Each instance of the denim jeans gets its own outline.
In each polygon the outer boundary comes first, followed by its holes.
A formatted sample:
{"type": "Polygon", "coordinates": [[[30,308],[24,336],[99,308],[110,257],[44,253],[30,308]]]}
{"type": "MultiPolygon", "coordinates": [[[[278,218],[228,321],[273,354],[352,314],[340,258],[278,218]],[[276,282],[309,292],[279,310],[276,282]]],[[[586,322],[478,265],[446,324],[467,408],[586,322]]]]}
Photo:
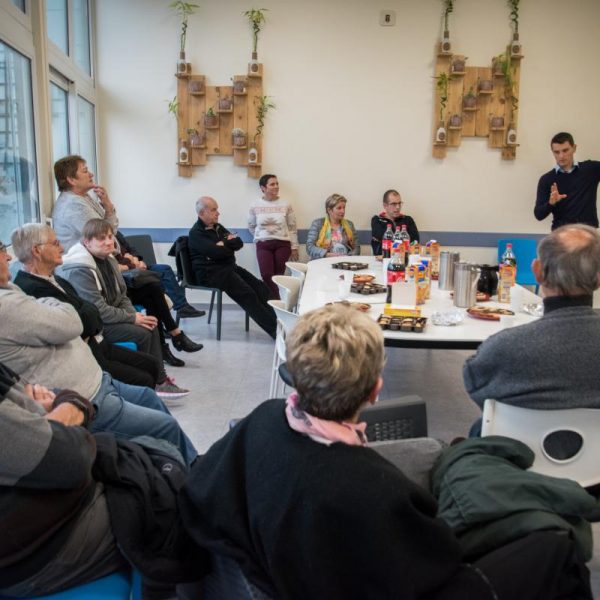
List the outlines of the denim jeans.
{"type": "Polygon", "coordinates": [[[91,432],[108,431],[118,437],[129,439],[144,435],[166,440],[177,447],[188,465],[196,458],[197,452],[192,443],[182,430],[177,421],[154,391],[146,387],[128,385],[113,379],[108,373],[104,372],[99,391],[92,400],[97,409],[96,416],[90,427],[91,432]]]}
{"type": "Polygon", "coordinates": [[[147,268],[160,276],[162,286],[173,303],[174,310],[178,310],[187,304],[187,302],[184,290],[177,281],[175,274],[170,266],[165,264],[156,264],[147,268]]]}

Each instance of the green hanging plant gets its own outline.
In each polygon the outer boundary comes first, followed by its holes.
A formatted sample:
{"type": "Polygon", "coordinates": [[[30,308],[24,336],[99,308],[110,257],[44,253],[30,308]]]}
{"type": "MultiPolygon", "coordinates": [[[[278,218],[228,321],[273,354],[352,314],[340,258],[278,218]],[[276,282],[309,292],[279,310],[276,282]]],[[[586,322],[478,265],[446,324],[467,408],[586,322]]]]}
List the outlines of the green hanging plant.
{"type": "Polygon", "coordinates": [[[186,39],[187,35],[188,21],[189,16],[195,12],[195,10],[200,6],[183,0],[175,0],[169,4],[169,8],[173,9],[181,18],[180,48],[180,52],[185,52],[186,39]]]}
{"type": "Polygon", "coordinates": [[[255,144],[258,136],[262,134],[262,131],[264,127],[264,121],[267,114],[271,109],[275,109],[276,105],[272,102],[269,96],[264,95],[256,98],[255,102],[258,101],[256,107],[256,116],[258,124],[254,138],[255,144]]]}
{"type": "Polygon", "coordinates": [[[264,13],[269,10],[264,8],[260,9],[255,9],[253,8],[243,13],[248,19],[252,28],[253,36],[253,52],[257,54],[257,47],[259,34],[266,19],[264,13]]]}
{"type": "Polygon", "coordinates": [[[178,106],[179,108],[178,100],[176,96],[174,96],[172,100],[168,101],[168,112],[173,115],[175,119],[177,119],[178,113],[178,106]]]}
{"type": "Polygon", "coordinates": [[[519,6],[520,0],[507,0],[510,10],[510,17],[513,27],[514,33],[518,33],[519,21],[519,6]]]}
{"type": "Polygon", "coordinates": [[[447,73],[444,72],[433,79],[436,79],[436,84],[437,92],[439,97],[440,109],[440,121],[444,121],[444,115],[446,106],[448,99],[448,86],[450,79],[447,73]]]}
{"type": "Polygon", "coordinates": [[[515,94],[515,87],[514,72],[509,54],[506,52],[499,55],[494,58],[496,65],[500,67],[504,80],[504,86],[505,98],[511,102],[511,111],[510,120],[512,121],[512,116],[518,107],[518,98],[515,94]]]}

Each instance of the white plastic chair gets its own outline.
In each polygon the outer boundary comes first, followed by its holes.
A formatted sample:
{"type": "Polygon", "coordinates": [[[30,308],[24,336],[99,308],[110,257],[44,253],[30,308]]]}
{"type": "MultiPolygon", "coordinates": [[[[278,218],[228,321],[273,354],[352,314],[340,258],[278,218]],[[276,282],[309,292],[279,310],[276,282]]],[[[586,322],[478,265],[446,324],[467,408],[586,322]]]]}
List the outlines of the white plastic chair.
{"type": "Polygon", "coordinates": [[[285,337],[295,326],[299,317],[296,313],[293,313],[285,309],[285,302],[281,300],[269,300],[268,302],[273,308],[277,316],[278,324],[276,340],[273,360],[271,380],[269,391],[269,398],[274,398],[278,397],[279,387],[279,383],[282,382],[281,394],[285,394],[286,384],[281,379],[279,375],[279,366],[286,361],[285,337]]]}
{"type": "Polygon", "coordinates": [[[600,483],[600,467],[598,463],[598,454],[600,450],[600,439],[597,432],[600,428],[600,409],[590,409],[580,408],[574,409],[542,410],[517,407],[487,398],[484,404],[481,436],[499,435],[516,439],[528,445],[535,454],[534,462],[530,470],[541,474],[575,480],[584,487],[600,483]],[[563,457],[567,442],[563,436],[560,441],[556,439],[558,432],[568,432],[574,447],[568,454],[567,458],[563,457]],[[557,452],[557,445],[563,452],[557,452]]]}
{"type": "Polygon", "coordinates": [[[296,277],[282,275],[272,276],[272,280],[278,287],[280,296],[285,304],[285,309],[291,312],[295,312],[298,304],[299,295],[303,280],[296,277]]]}
{"type": "Polygon", "coordinates": [[[290,270],[291,276],[298,277],[302,279],[301,275],[305,276],[308,267],[306,263],[297,262],[291,261],[286,261],[286,267],[290,270]]]}

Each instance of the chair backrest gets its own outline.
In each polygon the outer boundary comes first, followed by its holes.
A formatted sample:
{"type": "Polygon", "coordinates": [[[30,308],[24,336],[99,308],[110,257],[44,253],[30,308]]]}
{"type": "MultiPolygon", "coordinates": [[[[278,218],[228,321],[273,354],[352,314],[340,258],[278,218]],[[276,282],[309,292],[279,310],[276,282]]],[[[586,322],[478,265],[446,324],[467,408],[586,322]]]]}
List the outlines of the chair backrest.
{"type": "Polygon", "coordinates": [[[498,261],[499,263],[506,249],[507,243],[511,243],[517,262],[517,272],[516,283],[520,285],[528,285],[537,286],[537,282],[531,267],[533,261],[537,255],[537,242],[535,239],[523,238],[517,238],[513,239],[498,239],[498,261]]]}
{"type": "Polygon", "coordinates": [[[299,317],[299,315],[286,310],[284,300],[269,300],[268,303],[274,310],[276,314],[278,323],[278,329],[276,339],[276,348],[280,361],[285,362],[286,358],[285,341],[286,334],[290,332],[296,324],[299,317]]]}
{"type": "MultiPolygon", "coordinates": [[[[290,261],[286,261],[286,267],[290,270],[291,276],[298,277],[301,275],[305,275],[307,271],[307,264],[298,262],[290,261]]],[[[300,278],[303,279],[303,277],[300,278]]]]}
{"type": "Polygon", "coordinates": [[[359,417],[359,421],[363,421],[367,423],[366,435],[369,442],[423,437],[427,437],[427,422],[426,403],[418,396],[412,395],[396,399],[379,402],[363,410],[359,417]]]}
{"type": "Polygon", "coordinates": [[[278,275],[272,278],[273,281],[278,287],[281,299],[285,302],[286,308],[289,311],[295,311],[297,306],[302,281],[298,278],[290,276],[278,275]]]}
{"type": "Polygon", "coordinates": [[[600,467],[597,459],[600,448],[600,440],[597,433],[600,426],[600,409],[591,409],[579,408],[575,409],[543,410],[523,408],[489,399],[484,402],[482,429],[482,436],[499,435],[519,440],[529,446],[534,453],[535,457],[531,470],[538,473],[575,480],[585,487],[600,483],[600,467]]]}
{"type": "Polygon", "coordinates": [[[147,234],[135,235],[125,236],[126,241],[143,257],[143,261],[149,266],[157,264],[156,258],[153,246],[153,242],[151,236],[147,234]]]}
{"type": "Polygon", "coordinates": [[[188,247],[187,248],[187,243],[182,243],[177,245],[176,261],[181,270],[182,279],[180,284],[184,287],[192,287],[196,285],[196,282],[188,247]]]}
{"type": "Polygon", "coordinates": [[[270,306],[272,306],[276,314],[278,321],[282,326],[283,329],[286,334],[290,332],[295,326],[299,318],[299,315],[290,311],[285,309],[285,302],[281,300],[269,300],[268,302],[270,306]]]}

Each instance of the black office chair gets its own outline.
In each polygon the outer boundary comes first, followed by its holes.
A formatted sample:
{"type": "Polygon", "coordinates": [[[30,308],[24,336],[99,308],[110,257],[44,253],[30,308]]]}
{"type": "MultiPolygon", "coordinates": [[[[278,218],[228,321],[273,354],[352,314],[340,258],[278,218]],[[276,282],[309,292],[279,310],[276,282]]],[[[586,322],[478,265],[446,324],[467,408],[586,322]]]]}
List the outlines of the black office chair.
{"type": "Polygon", "coordinates": [[[151,236],[148,234],[140,234],[138,235],[133,235],[125,236],[126,241],[142,256],[144,261],[148,267],[155,265],[157,262],[153,246],[153,242],[151,236]]]}
{"type": "MultiPolygon", "coordinates": [[[[415,438],[425,438],[428,434],[426,404],[418,395],[411,395],[392,400],[379,402],[363,410],[359,417],[359,422],[367,422],[366,435],[369,442],[376,442],[415,438]]],[[[286,384],[293,388],[293,381],[288,370],[284,367],[284,374],[287,379],[286,384]]],[[[242,419],[234,418],[229,421],[229,429],[233,428],[242,419]]],[[[281,374],[281,367],[287,363],[282,363],[279,368],[281,374]]]]}
{"type": "Polygon", "coordinates": [[[428,432],[427,423],[426,403],[419,396],[411,395],[392,400],[379,402],[363,410],[359,417],[359,422],[363,421],[367,423],[366,436],[370,442],[426,437],[428,432]]]}
{"type": "MultiPolygon", "coordinates": [[[[180,266],[182,279],[181,284],[183,288],[200,290],[211,292],[210,308],[207,322],[210,323],[212,317],[215,299],[217,300],[217,340],[221,340],[222,304],[223,291],[218,288],[199,285],[195,283],[195,278],[187,244],[179,244],[176,255],[178,265],[180,266]]],[[[249,331],[249,316],[247,312],[245,314],[245,331],[249,331]]],[[[179,319],[177,318],[175,323],[179,324],[179,319]]]]}

